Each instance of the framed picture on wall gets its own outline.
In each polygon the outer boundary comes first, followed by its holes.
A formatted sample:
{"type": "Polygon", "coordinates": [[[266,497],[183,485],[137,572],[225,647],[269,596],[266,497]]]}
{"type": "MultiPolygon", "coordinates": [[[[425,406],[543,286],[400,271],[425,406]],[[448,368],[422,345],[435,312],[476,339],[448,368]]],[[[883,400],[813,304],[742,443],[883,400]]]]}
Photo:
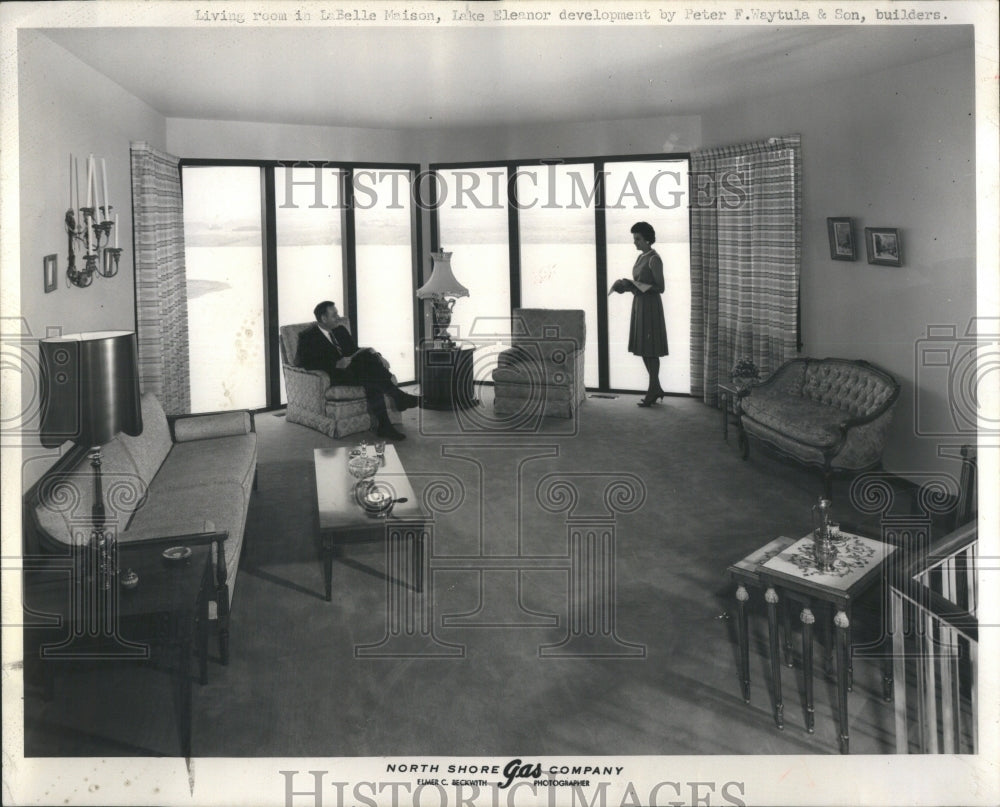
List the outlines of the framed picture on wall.
{"type": "Polygon", "coordinates": [[[57,254],[52,254],[43,257],[43,280],[44,292],[49,293],[57,289],[57,254]]]}
{"type": "Polygon", "coordinates": [[[867,259],[869,264],[896,266],[901,266],[901,243],[898,228],[865,228],[867,259]]]}
{"type": "Polygon", "coordinates": [[[827,224],[831,258],[837,260],[854,261],[857,257],[857,252],[853,219],[848,217],[827,217],[827,224]]]}

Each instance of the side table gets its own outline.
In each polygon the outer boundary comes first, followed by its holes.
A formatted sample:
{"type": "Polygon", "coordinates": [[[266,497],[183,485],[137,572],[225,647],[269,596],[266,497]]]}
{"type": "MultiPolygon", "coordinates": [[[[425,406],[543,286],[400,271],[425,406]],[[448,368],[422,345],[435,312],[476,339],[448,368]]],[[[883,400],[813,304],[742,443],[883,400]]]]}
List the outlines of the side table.
{"type": "MultiPolygon", "coordinates": [[[[794,602],[801,607],[799,616],[802,627],[802,655],[806,730],[814,732],[813,672],[813,628],[817,604],[830,604],[834,609],[833,625],[836,637],[836,666],[840,753],[849,754],[848,699],[852,679],[850,638],[851,606],[877,579],[895,547],[874,539],[842,532],[843,538],[837,542],[838,554],[831,572],[823,572],[817,568],[813,554],[813,539],[811,534],[797,540],[785,537],[775,539],[728,568],[737,586],[740,656],[740,677],[744,699],[749,703],[749,661],[746,604],[749,599],[746,584],[764,587],[768,614],[769,651],[774,703],[774,719],[778,728],[783,728],[783,709],[778,628],[778,611],[782,598],[794,602]]],[[[883,663],[883,697],[891,700],[892,682],[891,658],[883,663]]],[[[790,644],[789,608],[781,610],[785,621],[786,665],[790,644]]]]}
{"type": "Polygon", "coordinates": [[[730,416],[735,414],[738,423],[740,412],[740,402],[747,392],[745,388],[739,386],[733,382],[719,382],[718,387],[719,402],[722,415],[722,432],[724,440],[728,440],[728,431],[730,416]]]}
{"type": "Polygon", "coordinates": [[[158,540],[118,546],[118,566],[122,573],[131,568],[140,579],[136,589],[125,589],[115,581],[109,590],[100,589],[80,571],[80,565],[47,571],[25,572],[24,606],[35,625],[24,629],[24,656],[26,667],[39,671],[47,698],[51,696],[55,669],[59,663],[134,662],[149,659],[153,646],[166,649],[177,658],[170,671],[179,696],[174,699],[182,756],[191,757],[192,696],[190,662],[193,646],[198,650],[200,683],[207,683],[208,600],[213,584],[211,545],[190,546],[191,554],[185,561],[166,561],[161,553],[174,542],[158,540]]]}
{"type": "Polygon", "coordinates": [[[449,410],[474,407],[479,403],[474,394],[473,379],[473,362],[475,347],[470,345],[443,346],[439,343],[425,342],[418,348],[422,407],[429,409],[449,410]]]}

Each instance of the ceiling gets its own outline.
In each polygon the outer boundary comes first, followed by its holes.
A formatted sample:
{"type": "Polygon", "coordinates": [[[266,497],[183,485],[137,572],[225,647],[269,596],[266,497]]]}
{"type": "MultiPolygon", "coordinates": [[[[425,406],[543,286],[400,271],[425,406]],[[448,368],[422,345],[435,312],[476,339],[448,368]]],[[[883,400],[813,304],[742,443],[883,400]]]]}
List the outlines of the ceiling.
{"type": "Polygon", "coordinates": [[[785,27],[771,26],[432,27],[359,27],[330,25],[310,28],[44,28],[44,34],[167,117],[386,128],[466,127],[700,114],[710,108],[744,98],[854,77],[882,68],[914,62],[973,44],[972,26],[785,27]]]}

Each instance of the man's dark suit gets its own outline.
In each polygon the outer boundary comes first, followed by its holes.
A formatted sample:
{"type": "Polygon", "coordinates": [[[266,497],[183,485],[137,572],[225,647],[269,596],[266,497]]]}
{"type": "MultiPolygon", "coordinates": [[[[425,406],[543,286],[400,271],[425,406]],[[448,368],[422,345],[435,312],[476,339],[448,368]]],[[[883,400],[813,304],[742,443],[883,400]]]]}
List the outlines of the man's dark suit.
{"type": "Polygon", "coordinates": [[[384,366],[376,353],[367,350],[355,356],[347,368],[337,368],[337,362],[356,353],[358,348],[349,331],[341,325],[332,330],[334,342],[329,339],[318,325],[314,325],[300,334],[295,363],[306,370],[319,370],[327,373],[334,384],[353,384],[364,386],[369,405],[380,422],[386,418],[384,395],[388,395],[398,401],[403,392],[393,384],[389,370],[384,366]]]}

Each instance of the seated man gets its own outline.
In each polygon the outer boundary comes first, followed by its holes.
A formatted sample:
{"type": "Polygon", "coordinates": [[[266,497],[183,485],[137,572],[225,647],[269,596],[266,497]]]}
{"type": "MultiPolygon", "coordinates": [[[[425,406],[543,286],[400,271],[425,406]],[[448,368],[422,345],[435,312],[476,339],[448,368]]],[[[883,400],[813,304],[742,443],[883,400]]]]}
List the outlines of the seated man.
{"type": "Polygon", "coordinates": [[[317,325],[302,332],[297,349],[296,364],[308,370],[319,370],[328,373],[333,384],[359,385],[364,387],[369,406],[377,421],[376,435],[384,438],[400,440],[406,437],[389,422],[384,396],[390,396],[400,411],[419,405],[419,397],[406,393],[393,383],[390,372],[379,355],[371,348],[359,348],[347,328],[336,324],[339,318],[336,306],[332,301],[323,301],[313,309],[317,325]]]}

